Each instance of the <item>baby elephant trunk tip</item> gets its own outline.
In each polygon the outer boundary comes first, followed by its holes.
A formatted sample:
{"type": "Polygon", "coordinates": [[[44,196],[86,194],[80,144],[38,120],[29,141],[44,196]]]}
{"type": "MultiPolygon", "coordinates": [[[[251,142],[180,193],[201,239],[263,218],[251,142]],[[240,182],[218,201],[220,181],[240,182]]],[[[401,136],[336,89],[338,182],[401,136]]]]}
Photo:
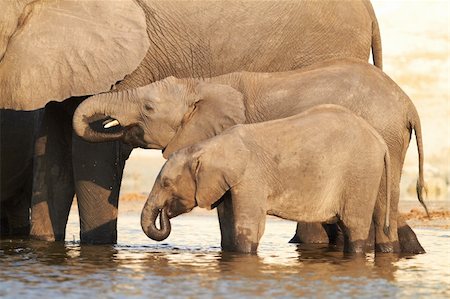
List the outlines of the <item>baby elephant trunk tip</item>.
{"type": "Polygon", "coordinates": [[[153,240],[158,241],[162,241],[167,238],[170,234],[171,230],[171,226],[169,218],[165,209],[164,208],[160,210],[156,208],[150,209],[145,208],[142,213],[141,218],[141,225],[144,232],[147,236],[153,240]],[[157,228],[155,222],[159,214],[160,222],[160,229],[157,228]]]}

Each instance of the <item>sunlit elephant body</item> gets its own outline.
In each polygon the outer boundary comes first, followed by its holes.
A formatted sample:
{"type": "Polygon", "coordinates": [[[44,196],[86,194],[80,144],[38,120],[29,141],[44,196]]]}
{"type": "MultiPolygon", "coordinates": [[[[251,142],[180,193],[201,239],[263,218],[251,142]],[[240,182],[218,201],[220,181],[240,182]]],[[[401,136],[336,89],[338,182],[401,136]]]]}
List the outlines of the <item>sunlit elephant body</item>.
{"type": "MultiPolygon", "coordinates": [[[[222,242],[223,250],[251,253],[256,251],[264,231],[266,214],[294,221],[339,223],[344,233],[344,252],[364,252],[380,185],[386,190],[390,189],[390,166],[388,149],[382,137],[364,120],[341,106],[333,105],[319,105],[292,117],[254,124],[238,125],[212,138],[171,154],[156,180],[142,212],[141,221],[142,227],[147,236],[159,240],[170,232],[170,226],[166,227],[166,219],[159,230],[155,225],[156,216],[171,218],[190,211],[195,206],[208,209],[214,208],[225,193],[229,190],[232,209],[226,213],[231,216],[228,226],[221,225],[221,236],[227,235],[231,243],[222,242]]],[[[389,234],[389,192],[385,196],[384,212],[375,222],[376,235],[389,234]]]]}
{"type": "MultiPolygon", "coordinates": [[[[391,228],[397,232],[397,222],[400,178],[404,159],[412,131],[416,132],[419,155],[419,171],[418,190],[419,200],[422,200],[423,176],[423,154],[420,121],[416,109],[407,95],[390,78],[377,68],[369,64],[350,59],[344,59],[320,63],[291,72],[263,73],[239,72],[202,80],[169,78],[140,88],[118,93],[111,93],[95,96],[83,102],[75,112],[73,122],[75,131],[85,139],[93,142],[121,140],[140,147],[162,149],[164,157],[181,148],[212,137],[235,124],[252,123],[288,117],[320,104],[337,104],[345,107],[367,120],[380,134],[386,142],[390,151],[392,176],[391,203],[391,228]],[[90,122],[98,114],[110,116],[113,120],[107,123],[106,128],[115,122],[121,126],[98,131],[91,127],[90,122]]],[[[221,225],[225,225],[232,216],[227,214],[229,201],[224,200],[218,208],[221,225]]],[[[409,229],[414,242],[401,247],[403,251],[414,252],[423,251],[413,232],[409,229]]],[[[381,251],[386,238],[382,235],[374,237],[381,251]]],[[[379,206],[382,208],[385,189],[380,187],[379,206]]],[[[401,221],[400,226],[410,228],[401,221]]],[[[375,208],[376,215],[382,212],[375,208]]],[[[227,243],[225,235],[222,240],[227,243]]]]}
{"type": "Polygon", "coordinates": [[[37,143],[32,209],[32,236],[39,239],[52,240],[63,240],[67,218],[74,192],[79,206],[82,242],[101,243],[115,242],[118,198],[124,162],[132,149],[119,143],[90,144],[71,134],[71,118],[74,108],[86,96],[108,91],[142,86],[170,75],[181,77],[208,77],[241,70],[256,71],[278,71],[295,69],[315,62],[337,57],[352,57],[367,61],[372,48],[375,64],[381,68],[381,47],[378,27],[370,1],[335,2],[309,1],[152,1],[148,0],[94,1],[3,1],[0,17],[0,107],[29,110],[40,108],[53,99],[64,103],[48,103],[37,143]]]}

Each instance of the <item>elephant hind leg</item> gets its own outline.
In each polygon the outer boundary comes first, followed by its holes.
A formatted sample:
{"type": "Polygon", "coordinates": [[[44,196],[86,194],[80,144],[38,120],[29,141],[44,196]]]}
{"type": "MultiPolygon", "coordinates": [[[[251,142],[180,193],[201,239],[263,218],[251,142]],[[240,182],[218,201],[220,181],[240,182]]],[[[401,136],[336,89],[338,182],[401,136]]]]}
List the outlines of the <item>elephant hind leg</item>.
{"type": "Polygon", "coordinates": [[[364,253],[366,249],[366,243],[369,237],[372,221],[372,217],[376,198],[376,194],[370,194],[364,195],[365,191],[364,186],[359,190],[354,190],[349,194],[346,195],[347,199],[345,201],[345,208],[340,212],[338,224],[342,230],[344,237],[344,253],[364,253]],[[361,200],[365,200],[365,204],[361,204],[361,200]],[[373,200],[369,199],[373,198],[373,200]]]}
{"type": "Polygon", "coordinates": [[[346,219],[346,217],[342,217],[344,218],[339,221],[339,225],[343,232],[344,242],[344,246],[343,251],[346,253],[364,253],[366,248],[366,242],[369,234],[370,228],[370,221],[359,221],[355,221],[351,219],[346,219]]]}
{"type": "Polygon", "coordinates": [[[332,230],[330,229],[330,233],[331,239],[327,234],[326,230],[321,223],[316,223],[298,222],[295,234],[289,242],[290,243],[313,244],[323,244],[332,243],[331,238],[334,238],[332,230]]]}
{"type": "MultiPolygon", "coordinates": [[[[386,192],[385,188],[381,187],[377,195],[377,200],[374,208],[373,219],[372,223],[374,230],[374,248],[375,252],[381,252],[385,253],[394,252],[399,252],[399,247],[397,235],[397,219],[395,214],[389,219],[390,225],[388,231],[385,231],[385,227],[386,209],[392,209],[392,207],[386,207],[386,192]]],[[[385,181],[385,176],[383,175],[381,182],[385,181]]],[[[393,195],[396,192],[392,192],[393,195]]]]}
{"type": "Polygon", "coordinates": [[[402,217],[398,216],[398,237],[400,245],[400,251],[403,253],[421,254],[426,252],[419,242],[416,235],[409,225],[405,221],[402,217]]]}

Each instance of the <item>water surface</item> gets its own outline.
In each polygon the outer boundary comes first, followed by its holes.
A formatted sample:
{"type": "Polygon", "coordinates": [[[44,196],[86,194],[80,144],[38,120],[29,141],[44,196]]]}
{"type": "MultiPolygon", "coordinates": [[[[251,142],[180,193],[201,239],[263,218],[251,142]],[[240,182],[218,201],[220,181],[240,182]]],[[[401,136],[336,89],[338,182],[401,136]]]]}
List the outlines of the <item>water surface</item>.
{"type": "Polygon", "coordinates": [[[56,297],[74,298],[92,296],[103,298],[158,298],[164,296],[172,298],[254,298],[258,297],[277,298],[322,297],[337,298],[350,297],[367,298],[390,297],[425,297],[442,298],[450,296],[449,280],[450,268],[449,254],[450,250],[450,232],[442,229],[415,229],[428,254],[401,257],[390,254],[375,255],[371,253],[361,258],[346,257],[339,251],[323,246],[301,246],[287,243],[295,229],[295,223],[268,217],[265,233],[257,255],[249,255],[222,253],[220,249],[220,234],[216,215],[185,215],[172,220],[172,233],[168,239],[160,243],[148,240],[139,227],[139,211],[126,211],[119,216],[119,240],[116,246],[98,246],[80,245],[78,237],[78,221],[71,214],[66,242],[54,243],[25,240],[4,240],[0,242],[0,296],[10,298],[41,298],[44,291],[47,298],[56,297]]]}

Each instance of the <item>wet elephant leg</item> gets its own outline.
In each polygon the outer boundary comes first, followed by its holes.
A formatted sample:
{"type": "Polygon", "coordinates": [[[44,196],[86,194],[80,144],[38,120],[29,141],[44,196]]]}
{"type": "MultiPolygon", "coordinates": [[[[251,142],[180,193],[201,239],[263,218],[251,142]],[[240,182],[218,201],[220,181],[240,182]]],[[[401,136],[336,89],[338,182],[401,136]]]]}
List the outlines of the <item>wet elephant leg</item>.
{"type": "Polygon", "coordinates": [[[2,209],[6,210],[7,234],[9,236],[28,236],[30,232],[30,208],[31,188],[24,188],[22,192],[13,198],[13,199],[6,202],[2,205],[2,209]]]}
{"type": "Polygon", "coordinates": [[[117,230],[118,200],[123,171],[125,165],[125,161],[131,152],[131,148],[119,142],[91,143],[84,141],[74,133],[73,138],[73,159],[75,182],[75,187],[80,218],[80,238],[82,243],[99,244],[111,244],[117,242],[117,230]]]}
{"type": "Polygon", "coordinates": [[[409,225],[405,221],[400,215],[398,218],[398,237],[400,245],[400,251],[403,253],[412,253],[416,254],[425,253],[424,249],[419,242],[416,235],[409,225]]]}
{"type": "Polygon", "coordinates": [[[405,221],[398,212],[398,206],[400,198],[400,182],[404,160],[411,136],[410,131],[403,136],[404,142],[403,151],[399,153],[393,149],[389,148],[391,159],[392,180],[394,185],[393,191],[391,197],[391,206],[395,208],[396,222],[395,220],[399,247],[400,252],[405,253],[413,253],[415,254],[424,253],[425,251],[418,240],[416,235],[409,225],[405,221]],[[392,205],[394,202],[395,206],[392,205]]]}
{"type": "Polygon", "coordinates": [[[328,236],[326,231],[321,223],[314,223],[298,222],[297,225],[296,232],[293,238],[288,242],[293,243],[314,244],[327,243],[331,242],[328,236]]]}
{"type": "Polygon", "coordinates": [[[383,174],[378,192],[373,214],[372,225],[374,232],[374,238],[369,241],[374,243],[374,248],[376,252],[399,252],[399,248],[397,234],[397,214],[399,193],[398,192],[398,184],[396,185],[397,180],[396,178],[396,174],[391,174],[391,206],[386,208],[386,176],[383,174]],[[385,232],[385,221],[386,209],[390,209],[389,229],[385,232]]]}
{"type": "Polygon", "coordinates": [[[7,236],[9,233],[9,227],[6,214],[6,209],[4,206],[4,202],[3,204],[0,200],[0,237],[7,236]]]}
{"type": "Polygon", "coordinates": [[[3,200],[0,204],[1,217],[0,232],[0,236],[29,236],[30,230],[30,214],[32,179],[32,163],[30,163],[25,172],[29,176],[21,176],[22,183],[23,183],[21,188],[16,190],[10,197],[6,199],[2,198],[3,200]]]}
{"type": "Polygon", "coordinates": [[[329,224],[327,223],[323,223],[325,224],[322,224],[325,231],[328,237],[329,243],[331,245],[339,247],[343,247],[344,245],[344,237],[343,233],[341,229],[337,223],[333,223],[329,224]]]}
{"type": "Polygon", "coordinates": [[[72,116],[66,109],[63,103],[57,103],[51,102],[46,105],[40,129],[35,144],[32,197],[31,204],[31,237],[47,241],[64,240],[67,220],[74,194],[73,175],[71,154],[72,116]]]}
{"type": "Polygon", "coordinates": [[[231,194],[229,190],[221,197],[220,203],[217,207],[218,216],[219,220],[221,235],[221,246],[224,251],[232,251],[234,248],[234,244],[236,244],[235,235],[234,221],[233,204],[231,198],[231,194]]]}

